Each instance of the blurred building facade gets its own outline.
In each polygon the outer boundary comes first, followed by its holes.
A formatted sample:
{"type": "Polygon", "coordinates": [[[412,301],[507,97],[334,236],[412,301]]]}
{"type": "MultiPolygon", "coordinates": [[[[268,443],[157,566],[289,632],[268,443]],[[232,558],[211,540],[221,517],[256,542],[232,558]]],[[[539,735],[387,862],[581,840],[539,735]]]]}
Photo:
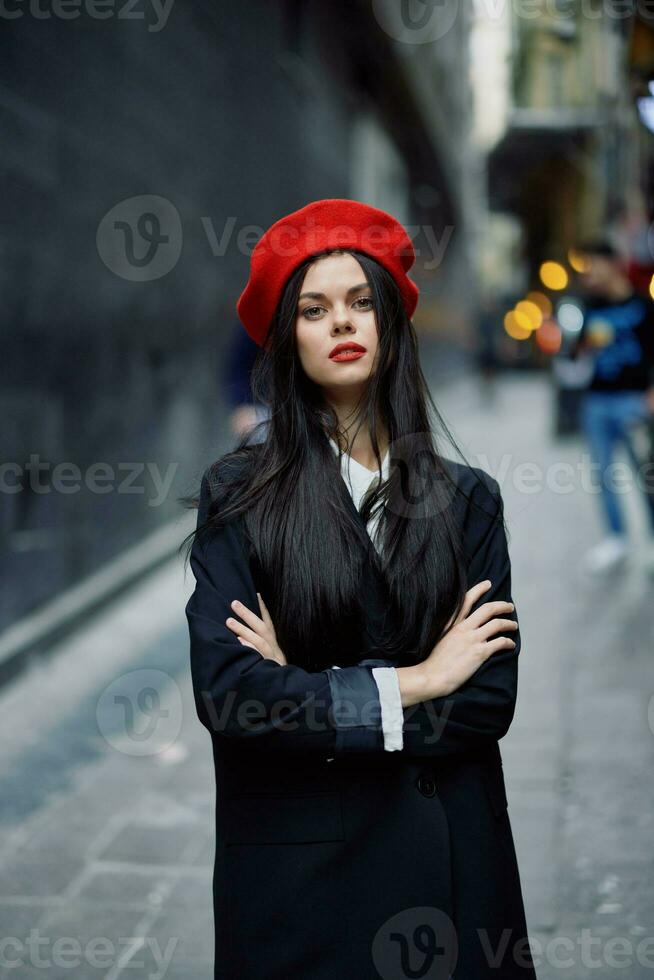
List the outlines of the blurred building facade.
{"type": "Polygon", "coordinates": [[[633,149],[628,136],[632,127],[632,107],[626,71],[626,56],[629,21],[610,17],[603,2],[581,5],[572,1],[555,5],[543,2],[538,18],[521,17],[514,9],[511,25],[512,45],[511,103],[505,132],[490,156],[491,206],[517,214],[525,231],[525,256],[531,268],[550,257],[560,258],[580,238],[600,231],[622,208],[633,177],[633,149]]]}
{"type": "Polygon", "coordinates": [[[556,347],[555,337],[534,331],[509,336],[502,326],[504,315],[532,289],[548,292],[554,308],[564,286],[550,290],[539,273],[544,262],[561,264],[560,282],[568,283],[575,273],[571,253],[581,240],[609,235],[632,258],[638,253],[643,264],[653,264],[649,228],[652,217],[651,203],[652,134],[638,108],[639,94],[652,96],[647,87],[652,78],[652,18],[641,5],[608,5],[599,0],[543,0],[539,3],[478,6],[472,37],[494,53],[490,63],[501,76],[494,95],[489,96],[490,72],[482,70],[476,82],[475,129],[486,172],[486,209],[480,207],[479,220],[484,233],[478,235],[477,265],[481,290],[495,316],[495,334],[509,361],[545,365],[556,347]]]}
{"type": "Polygon", "coordinates": [[[281,215],[319,197],[353,197],[392,211],[405,221],[420,252],[414,273],[425,298],[416,324],[426,336],[450,329],[450,340],[466,345],[474,302],[466,183],[474,176],[467,144],[472,106],[468,67],[468,17],[459,11],[443,37],[426,42],[416,25],[397,20],[398,4],[344,0],[233,4],[199,0],[190,5],[174,4],[165,23],[156,23],[154,7],[140,18],[33,16],[27,6],[4,24],[0,40],[0,105],[5,123],[1,165],[4,211],[0,233],[5,326],[1,340],[4,486],[0,507],[3,541],[0,628],[6,627],[182,513],[176,497],[196,491],[203,466],[227,447],[220,366],[236,322],[235,302],[247,278],[250,251],[262,231],[281,215]],[[148,246],[178,250],[165,273],[148,275],[148,246]],[[37,490],[29,466],[40,470],[37,490]]]}

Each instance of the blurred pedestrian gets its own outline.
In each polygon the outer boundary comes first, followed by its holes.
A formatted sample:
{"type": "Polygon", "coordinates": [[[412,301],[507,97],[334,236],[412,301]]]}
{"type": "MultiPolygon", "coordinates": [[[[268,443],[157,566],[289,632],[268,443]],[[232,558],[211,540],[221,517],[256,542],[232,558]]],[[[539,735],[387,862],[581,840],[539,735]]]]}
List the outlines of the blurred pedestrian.
{"type": "Polygon", "coordinates": [[[257,425],[268,418],[269,414],[265,405],[254,397],[251,385],[251,376],[260,348],[243,328],[239,321],[235,319],[233,332],[224,363],[223,376],[224,389],[230,412],[229,423],[231,434],[238,440],[250,432],[253,443],[263,437],[259,431],[255,431],[257,425]]]}
{"type": "MultiPolygon", "coordinates": [[[[615,247],[607,240],[585,242],[577,248],[584,269],[579,274],[580,283],[586,298],[586,308],[581,330],[572,357],[582,351],[593,356],[593,369],[580,403],[580,424],[588,443],[592,463],[601,488],[599,498],[605,535],[583,558],[582,567],[591,573],[609,570],[625,560],[629,552],[629,544],[622,510],[611,470],[616,449],[623,445],[631,464],[638,473],[645,461],[639,458],[634,444],[634,428],[654,416],[654,304],[650,297],[638,294],[627,273],[627,264],[615,247]]],[[[650,531],[648,562],[652,561],[654,549],[654,489],[640,479],[642,471],[637,482],[644,491],[650,531]]]]}

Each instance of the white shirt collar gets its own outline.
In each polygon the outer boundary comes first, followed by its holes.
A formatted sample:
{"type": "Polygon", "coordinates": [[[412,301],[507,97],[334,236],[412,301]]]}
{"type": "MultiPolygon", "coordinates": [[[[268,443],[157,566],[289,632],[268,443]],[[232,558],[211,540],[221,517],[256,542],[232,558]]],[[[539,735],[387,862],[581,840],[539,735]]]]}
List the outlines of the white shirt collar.
{"type": "MultiPolygon", "coordinates": [[[[365,467],[347,453],[343,453],[341,460],[341,468],[344,479],[363,491],[367,489],[371,482],[378,477],[378,471],[372,471],[365,467]]],[[[388,448],[383,458],[381,470],[382,476],[382,481],[388,480],[389,471],[390,453],[388,448]]],[[[336,455],[338,456],[339,450],[338,444],[330,437],[329,441],[336,455]]]]}
{"type": "MultiPolygon", "coordinates": [[[[370,486],[378,477],[378,471],[371,471],[351,457],[346,452],[341,455],[341,475],[351,496],[356,509],[360,511],[361,502],[370,486]]],[[[383,545],[375,540],[377,529],[381,514],[381,508],[377,507],[376,511],[370,517],[367,524],[368,535],[374,546],[379,552],[383,545]]],[[[389,472],[390,454],[388,449],[382,461],[382,482],[388,479],[389,472]]],[[[336,455],[338,456],[339,450],[338,444],[331,438],[329,440],[336,455]]]]}

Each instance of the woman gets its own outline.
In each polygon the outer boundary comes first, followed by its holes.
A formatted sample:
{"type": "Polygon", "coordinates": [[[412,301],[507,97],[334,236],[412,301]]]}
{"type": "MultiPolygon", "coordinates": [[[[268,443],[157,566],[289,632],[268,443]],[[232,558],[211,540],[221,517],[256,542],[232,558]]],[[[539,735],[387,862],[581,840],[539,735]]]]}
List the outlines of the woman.
{"type": "Polygon", "coordinates": [[[203,473],[191,562],[197,585],[187,605],[192,676],[198,716],[212,734],[217,794],[214,894],[216,980],[315,980],[423,977],[463,980],[534,978],[498,743],[514,717],[520,644],[499,484],[482,470],[442,457],[426,406],[432,403],[438,427],[447,432],[424,383],[412,321],[419,290],[406,274],[416,257],[406,231],[390,214],[353,201],[330,199],[309,204],[271,226],[252,252],[250,278],[237,304],[240,320],[262,350],[252,373],[255,396],[270,407],[270,418],[254,443],[247,438],[203,473]]]}

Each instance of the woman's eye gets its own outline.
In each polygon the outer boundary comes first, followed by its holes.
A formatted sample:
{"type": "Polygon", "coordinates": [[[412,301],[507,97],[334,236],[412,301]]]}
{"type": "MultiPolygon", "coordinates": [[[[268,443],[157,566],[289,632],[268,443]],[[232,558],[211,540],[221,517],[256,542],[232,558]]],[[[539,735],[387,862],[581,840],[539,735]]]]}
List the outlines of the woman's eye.
{"type": "MultiPolygon", "coordinates": [[[[324,309],[318,305],[305,308],[302,312],[302,316],[308,316],[315,319],[314,314],[318,314],[324,309]]],[[[360,297],[355,301],[355,305],[362,302],[368,304],[367,309],[371,308],[373,304],[372,297],[360,297]]]]}

